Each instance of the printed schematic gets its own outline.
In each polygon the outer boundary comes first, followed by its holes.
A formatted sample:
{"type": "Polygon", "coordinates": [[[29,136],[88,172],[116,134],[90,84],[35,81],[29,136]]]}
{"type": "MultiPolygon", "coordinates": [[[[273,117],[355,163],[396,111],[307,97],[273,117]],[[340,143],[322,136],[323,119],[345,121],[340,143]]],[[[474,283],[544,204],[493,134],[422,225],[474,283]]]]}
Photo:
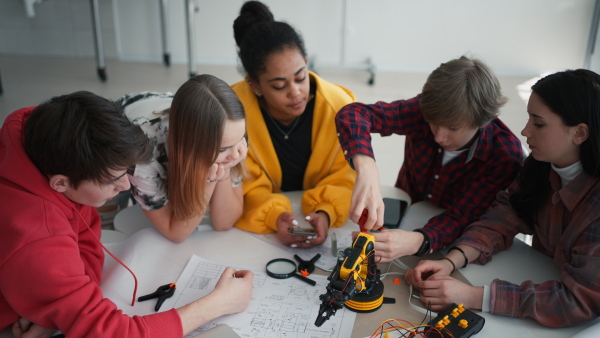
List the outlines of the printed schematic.
{"type": "MultiPolygon", "coordinates": [[[[283,279],[275,279],[267,276],[266,272],[260,270],[250,269],[254,273],[252,297],[250,304],[244,312],[218,318],[193,331],[188,337],[197,335],[219,324],[227,324],[240,336],[246,338],[301,338],[350,337],[356,316],[355,313],[344,308],[339,311],[320,327],[314,325],[320,304],[319,296],[326,291],[325,287],[328,283],[326,276],[311,274],[310,278],[317,282],[316,286],[309,285],[295,278],[283,279]]],[[[161,310],[167,310],[174,307],[178,308],[206,295],[212,291],[226,266],[193,255],[177,283],[177,290],[174,296],[166,301],[161,310]]],[[[243,267],[233,267],[237,269],[243,269],[243,267]]]]}

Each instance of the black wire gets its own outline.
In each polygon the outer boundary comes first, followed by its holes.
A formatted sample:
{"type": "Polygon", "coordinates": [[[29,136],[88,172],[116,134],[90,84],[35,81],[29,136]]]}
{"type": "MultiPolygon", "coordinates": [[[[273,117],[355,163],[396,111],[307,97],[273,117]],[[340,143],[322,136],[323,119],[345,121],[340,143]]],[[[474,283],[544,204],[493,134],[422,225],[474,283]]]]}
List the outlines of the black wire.
{"type": "MultiPolygon", "coordinates": [[[[393,329],[395,330],[400,334],[402,335],[400,337],[406,338],[406,333],[407,335],[408,331],[405,331],[404,333],[398,328],[393,329]]],[[[392,324],[388,322],[387,324],[391,326],[390,327],[394,328],[394,324],[393,326],[392,324]]],[[[382,335],[384,331],[382,328],[382,335]]]]}
{"type": "MultiPolygon", "coordinates": [[[[421,322],[421,323],[426,324],[430,326],[429,324],[431,321],[431,314],[432,312],[431,307],[431,303],[429,300],[427,304],[425,316],[421,322]],[[425,322],[427,319],[428,313],[429,315],[430,320],[429,322],[425,322]]],[[[429,337],[429,333],[427,333],[426,337],[429,337]]],[[[423,328],[423,332],[424,330],[426,328],[423,328]]]]}

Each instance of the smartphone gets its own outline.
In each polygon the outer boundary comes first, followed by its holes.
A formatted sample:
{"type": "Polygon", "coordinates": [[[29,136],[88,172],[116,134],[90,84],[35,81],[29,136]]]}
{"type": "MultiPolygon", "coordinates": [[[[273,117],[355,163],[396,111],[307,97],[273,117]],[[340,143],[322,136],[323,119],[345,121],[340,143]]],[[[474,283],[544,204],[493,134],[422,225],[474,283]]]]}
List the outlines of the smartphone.
{"type": "Polygon", "coordinates": [[[291,228],[290,233],[295,235],[299,235],[314,236],[316,235],[314,228],[291,228]]]}
{"type": "Polygon", "coordinates": [[[403,200],[391,198],[383,198],[384,206],[385,206],[384,213],[384,222],[383,227],[390,229],[394,229],[398,228],[408,206],[408,202],[403,200]]]}

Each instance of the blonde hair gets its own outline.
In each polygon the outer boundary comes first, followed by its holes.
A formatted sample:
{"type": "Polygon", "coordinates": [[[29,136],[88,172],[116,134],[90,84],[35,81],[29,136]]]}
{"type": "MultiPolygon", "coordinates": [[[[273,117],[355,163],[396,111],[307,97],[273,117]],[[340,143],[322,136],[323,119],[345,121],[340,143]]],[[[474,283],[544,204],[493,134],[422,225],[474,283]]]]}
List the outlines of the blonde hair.
{"type": "Polygon", "coordinates": [[[421,112],[426,120],[431,124],[448,127],[452,126],[483,127],[498,116],[500,108],[507,102],[507,98],[502,95],[499,81],[492,71],[481,61],[464,56],[442,64],[430,74],[423,88],[420,103],[421,112]]]}
{"type": "MultiPolygon", "coordinates": [[[[177,91],[173,99],[169,115],[168,152],[169,157],[168,170],[168,198],[171,204],[175,217],[181,220],[185,220],[201,214],[207,209],[208,205],[204,195],[208,171],[218,156],[226,120],[235,120],[246,119],[243,106],[235,93],[225,82],[211,75],[204,74],[193,77],[183,84],[177,91]]],[[[245,171],[243,161],[230,170],[232,175],[243,175],[245,171]]]]}

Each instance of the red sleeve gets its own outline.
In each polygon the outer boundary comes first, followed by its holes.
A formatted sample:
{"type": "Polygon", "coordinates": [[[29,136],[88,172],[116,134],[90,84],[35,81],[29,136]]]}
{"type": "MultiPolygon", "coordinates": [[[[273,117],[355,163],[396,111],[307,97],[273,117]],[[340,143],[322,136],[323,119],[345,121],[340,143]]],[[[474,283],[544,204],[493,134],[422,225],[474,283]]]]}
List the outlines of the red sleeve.
{"type": "MultiPolygon", "coordinates": [[[[60,330],[67,336],[80,337],[166,337],[183,336],[183,327],[176,309],[149,316],[138,316],[130,317],[122,313],[112,301],[103,297],[99,284],[86,271],[97,269],[101,264],[97,262],[92,264],[87,268],[82,256],[87,260],[92,260],[94,255],[88,254],[97,250],[83,250],[71,236],[62,235],[48,237],[33,241],[12,254],[0,269],[0,289],[9,307],[21,316],[39,325],[60,330]]],[[[61,221],[56,219],[48,221],[61,221]]]]}

